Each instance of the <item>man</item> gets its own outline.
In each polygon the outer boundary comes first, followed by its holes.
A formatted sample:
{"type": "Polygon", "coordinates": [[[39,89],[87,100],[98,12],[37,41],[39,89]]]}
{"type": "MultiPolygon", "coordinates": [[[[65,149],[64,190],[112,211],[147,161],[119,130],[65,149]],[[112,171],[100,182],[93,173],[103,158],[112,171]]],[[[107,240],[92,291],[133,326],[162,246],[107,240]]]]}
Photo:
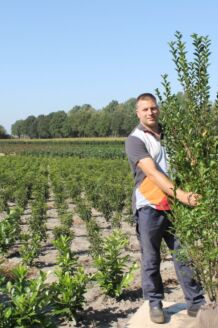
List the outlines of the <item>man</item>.
{"type": "MultiPolygon", "coordinates": [[[[162,237],[171,251],[178,250],[180,246],[179,242],[173,234],[168,231],[173,226],[167,216],[167,213],[170,209],[168,197],[176,198],[184,204],[191,206],[197,206],[199,199],[199,195],[191,192],[186,192],[180,189],[175,190],[174,185],[168,176],[166,151],[161,143],[162,135],[162,129],[158,121],[160,112],[155,97],[149,93],[144,93],[139,96],[136,101],[136,113],[140,122],[127,139],[126,144],[126,151],[135,180],[135,186],[133,194],[133,209],[136,220],[136,227],[139,237],[142,255],[141,264],[143,298],[149,300],[150,310],[150,318],[154,323],[164,323],[164,313],[162,308],[163,290],[163,286],[160,271],[160,248],[162,237]]],[[[173,252],[173,260],[178,279],[182,287],[187,304],[188,315],[192,316],[196,316],[201,305],[205,302],[201,286],[193,278],[193,274],[191,270],[188,266],[177,259],[175,252],[173,252]]]]}

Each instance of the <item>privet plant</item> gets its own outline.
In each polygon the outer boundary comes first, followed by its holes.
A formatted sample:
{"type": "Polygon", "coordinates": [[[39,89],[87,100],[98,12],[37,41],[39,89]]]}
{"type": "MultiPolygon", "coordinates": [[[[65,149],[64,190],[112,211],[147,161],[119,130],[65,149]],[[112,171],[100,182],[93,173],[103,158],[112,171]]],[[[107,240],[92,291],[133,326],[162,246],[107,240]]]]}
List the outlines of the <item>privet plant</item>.
{"type": "Polygon", "coordinates": [[[173,209],[173,220],[177,235],[181,241],[183,246],[183,254],[191,258],[193,266],[204,287],[208,294],[210,300],[215,301],[217,297],[218,280],[218,246],[217,201],[218,173],[216,161],[217,157],[216,149],[217,147],[217,139],[215,125],[215,112],[217,112],[218,102],[216,101],[213,107],[208,97],[210,91],[208,70],[210,50],[209,52],[210,40],[206,37],[200,36],[196,34],[191,35],[194,49],[193,60],[189,61],[187,58],[186,46],[181,33],[176,32],[175,37],[177,39],[169,44],[178,75],[178,79],[183,89],[182,97],[172,93],[170,84],[167,75],[163,75],[163,95],[158,89],[156,90],[161,104],[162,122],[164,126],[166,147],[169,155],[170,166],[170,170],[172,178],[175,182],[176,188],[181,186],[184,190],[196,192],[201,195],[199,205],[193,208],[184,205],[175,200],[172,205],[173,209]]]}
{"type": "Polygon", "coordinates": [[[46,176],[39,176],[38,180],[34,184],[32,188],[32,194],[33,200],[31,206],[31,215],[28,221],[28,232],[21,235],[21,241],[22,245],[20,249],[20,253],[23,259],[23,263],[29,266],[33,265],[33,261],[39,256],[42,248],[42,242],[46,241],[47,237],[46,232],[46,222],[47,218],[46,213],[47,208],[46,205],[46,201],[48,197],[48,180],[46,176]]]}
{"type": "Polygon", "coordinates": [[[58,268],[55,273],[58,279],[58,281],[52,284],[51,290],[53,295],[54,307],[53,313],[57,315],[62,315],[69,320],[77,321],[77,314],[78,310],[82,310],[85,302],[85,298],[86,286],[89,280],[89,276],[85,273],[84,269],[78,262],[78,257],[71,251],[71,247],[72,237],[66,236],[60,236],[57,240],[53,241],[53,243],[57,249],[59,253],[57,259],[58,268]]]}
{"type": "Polygon", "coordinates": [[[37,327],[53,327],[57,326],[52,322],[51,314],[49,312],[49,307],[51,303],[49,288],[45,281],[46,281],[47,274],[41,271],[38,277],[34,279],[27,279],[28,271],[27,267],[20,265],[12,270],[13,280],[7,281],[0,286],[0,291],[5,295],[5,302],[0,305],[0,327],[5,328],[22,327],[20,328],[37,327]]]}
{"type": "Polygon", "coordinates": [[[78,267],[78,262],[77,264],[78,258],[73,252],[72,253],[70,246],[71,248],[72,237],[66,236],[60,236],[59,238],[53,241],[54,246],[57,248],[58,252],[57,261],[59,268],[60,268],[65,272],[67,271],[73,274],[77,267],[78,267]]]}
{"type": "Polygon", "coordinates": [[[98,270],[95,275],[95,278],[106,295],[113,297],[117,297],[121,295],[123,289],[127,287],[134,278],[133,272],[137,269],[137,265],[134,262],[128,269],[128,264],[130,257],[129,255],[123,255],[123,250],[127,247],[128,243],[128,238],[118,229],[114,229],[111,235],[108,236],[103,243],[102,248],[101,254],[95,255],[94,260],[97,270],[98,270]]]}
{"type": "Polygon", "coordinates": [[[76,270],[73,275],[68,271],[65,272],[61,269],[56,271],[56,275],[58,279],[58,282],[53,284],[51,288],[54,296],[53,300],[54,302],[54,307],[53,314],[64,316],[67,320],[71,321],[76,322],[78,318],[78,311],[83,309],[85,301],[85,297],[87,282],[88,284],[89,279],[88,275],[84,271],[83,267],[79,266],[76,270]]]}
{"type": "Polygon", "coordinates": [[[11,209],[9,214],[0,222],[0,254],[4,254],[8,249],[14,245],[20,234],[20,220],[22,212],[22,209],[18,207],[14,207],[16,208],[12,210],[11,209]]]}
{"type": "Polygon", "coordinates": [[[86,287],[90,277],[85,272],[84,268],[78,263],[78,257],[71,249],[72,241],[74,237],[74,233],[72,229],[73,217],[72,213],[69,209],[67,201],[68,191],[65,190],[65,182],[63,178],[65,174],[64,170],[58,170],[55,166],[51,168],[51,175],[50,175],[52,187],[54,192],[54,198],[58,211],[58,215],[61,223],[53,230],[54,238],[53,244],[58,251],[57,262],[58,267],[55,272],[57,278],[57,282],[54,282],[51,287],[51,291],[53,296],[54,305],[53,312],[55,315],[62,316],[71,321],[77,322],[77,315],[79,310],[82,310],[85,302],[85,297],[86,287]]]}

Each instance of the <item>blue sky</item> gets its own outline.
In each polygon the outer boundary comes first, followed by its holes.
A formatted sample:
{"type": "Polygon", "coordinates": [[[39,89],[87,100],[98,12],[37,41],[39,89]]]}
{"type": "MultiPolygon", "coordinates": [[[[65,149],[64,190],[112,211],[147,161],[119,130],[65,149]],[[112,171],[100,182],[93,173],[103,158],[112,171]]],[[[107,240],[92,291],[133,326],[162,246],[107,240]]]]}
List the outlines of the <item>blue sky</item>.
{"type": "Polygon", "coordinates": [[[218,2],[214,0],[203,1],[199,0],[161,0],[152,1],[140,0],[0,0],[0,40],[1,44],[0,59],[0,122],[10,133],[10,127],[17,119],[24,119],[31,114],[36,116],[60,110],[69,111],[73,106],[87,103],[98,109],[106,105],[112,100],[125,101],[143,92],[154,92],[155,87],[161,88],[161,74],[168,73],[174,92],[181,90],[169,49],[168,43],[176,38],[174,36],[176,29],[182,33],[187,44],[187,48],[190,58],[192,54],[191,34],[208,35],[211,40],[210,72],[211,100],[214,100],[218,87],[218,31],[217,24],[218,2]]]}

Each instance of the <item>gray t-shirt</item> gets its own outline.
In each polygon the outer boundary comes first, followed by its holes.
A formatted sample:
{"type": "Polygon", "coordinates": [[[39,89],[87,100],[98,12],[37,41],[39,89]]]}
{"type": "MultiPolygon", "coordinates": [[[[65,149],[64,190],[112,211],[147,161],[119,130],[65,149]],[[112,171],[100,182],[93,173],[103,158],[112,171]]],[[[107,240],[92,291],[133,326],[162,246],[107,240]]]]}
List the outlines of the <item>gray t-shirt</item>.
{"type": "Polygon", "coordinates": [[[170,210],[166,195],[160,190],[160,188],[147,178],[145,174],[137,165],[140,160],[148,157],[153,159],[158,169],[164,174],[168,175],[167,165],[167,157],[165,149],[161,142],[152,132],[148,130],[140,123],[131,133],[128,137],[125,143],[126,151],[132,172],[135,180],[135,187],[133,193],[133,210],[134,214],[139,208],[146,206],[150,206],[158,210],[170,210]]]}

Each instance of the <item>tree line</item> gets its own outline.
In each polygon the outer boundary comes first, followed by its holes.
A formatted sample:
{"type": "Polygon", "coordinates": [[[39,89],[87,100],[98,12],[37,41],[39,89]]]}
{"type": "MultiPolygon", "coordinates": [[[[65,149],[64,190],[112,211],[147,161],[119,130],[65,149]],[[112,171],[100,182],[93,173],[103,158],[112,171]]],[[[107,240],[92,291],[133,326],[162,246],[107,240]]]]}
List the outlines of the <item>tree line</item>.
{"type": "MultiPolygon", "coordinates": [[[[47,115],[38,115],[40,116],[29,115],[26,119],[18,120],[12,125],[11,132],[13,137],[23,138],[56,138],[79,137],[105,137],[112,136],[114,137],[127,136],[138,122],[135,112],[135,98],[131,98],[125,102],[121,103],[113,99],[108,105],[99,110],[97,110],[89,104],[85,104],[81,106],[74,106],[69,112],[61,111],[53,112],[47,115]]],[[[185,96],[182,92],[178,92],[177,95],[182,107],[185,105],[185,96]]],[[[212,107],[214,114],[214,124],[218,127],[217,108],[214,103],[212,107]]],[[[6,138],[10,137],[6,132],[3,126],[0,125],[0,138],[6,138]]]]}
{"type": "Polygon", "coordinates": [[[36,117],[32,115],[23,120],[16,121],[12,126],[12,135],[17,137],[40,138],[84,137],[89,137],[126,136],[133,128],[137,123],[137,119],[135,113],[135,99],[132,98],[123,103],[118,103],[118,101],[113,100],[105,107],[100,110],[97,110],[87,103],[81,106],[75,106],[67,113],[64,111],[53,112],[47,115],[40,115],[36,117]]]}

